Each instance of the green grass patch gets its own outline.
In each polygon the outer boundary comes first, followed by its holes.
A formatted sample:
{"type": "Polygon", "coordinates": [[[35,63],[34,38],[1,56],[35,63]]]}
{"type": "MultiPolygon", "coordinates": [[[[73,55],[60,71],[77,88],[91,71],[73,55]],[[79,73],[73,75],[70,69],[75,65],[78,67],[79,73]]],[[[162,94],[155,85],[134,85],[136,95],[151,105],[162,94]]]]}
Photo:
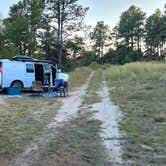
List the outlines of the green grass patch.
{"type": "Polygon", "coordinates": [[[140,163],[143,165],[152,165],[156,166],[160,165],[164,165],[165,159],[159,157],[165,155],[166,151],[166,138],[165,134],[166,128],[165,121],[166,123],[166,85],[165,87],[166,79],[166,65],[158,63],[134,63],[121,66],[113,66],[106,70],[106,76],[108,83],[110,87],[110,94],[112,99],[120,108],[123,113],[123,119],[120,125],[121,129],[125,131],[126,137],[124,148],[124,157],[127,161],[128,158],[136,165],[140,163]],[[153,156],[159,159],[156,160],[152,160],[153,156]]]}
{"type": "Polygon", "coordinates": [[[45,165],[49,165],[52,163],[56,163],[57,166],[64,165],[69,165],[90,166],[97,165],[95,166],[100,166],[104,164],[105,163],[103,153],[103,148],[100,143],[100,138],[98,134],[100,130],[100,128],[101,122],[97,120],[91,119],[91,115],[85,111],[80,111],[83,113],[79,114],[79,118],[74,119],[69,122],[65,124],[65,126],[59,128],[57,137],[52,140],[48,145],[43,154],[41,162],[45,164],[45,165]]]}
{"type": "Polygon", "coordinates": [[[98,94],[97,93],[100,89],[102,85],[102,80],[103,74],[102,72],[104,71],[100,70],[97,70],[94,75],[90,81],[87,91],[87,93],[84,97],[84,102],[82,103],[87,104],[91,104],[95,103],[100,102],[100,98],[98,94]]]}

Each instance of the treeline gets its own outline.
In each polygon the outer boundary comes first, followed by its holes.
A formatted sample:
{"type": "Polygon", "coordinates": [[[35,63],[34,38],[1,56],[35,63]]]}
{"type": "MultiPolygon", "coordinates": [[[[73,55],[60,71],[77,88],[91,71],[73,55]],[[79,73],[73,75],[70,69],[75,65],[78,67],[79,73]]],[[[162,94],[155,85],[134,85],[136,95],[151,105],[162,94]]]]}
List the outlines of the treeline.
{"type": "Polygon", "coordinates": [[[64,69],[71,69],[81,65],[88,65],[94,61],[101,63],[108,63],[121,64],[136,61],[164,60],[166,52],[165,48],[166,42],[166,13],[162,13],[158,8],[152,15],[147,18],[145,13],[138,7],[132,6],[121,14],[119,22],[112,30],[103,21],[99,21],[93,29],[83,24],[83,20],[87,12],[88,8],[78,4],[79,0],[22,0],[10,7],[9,17],[2,20],[0,20],[0,58],[10,58],[14,55],[31,55],[36,58],[53,60],[51,61],[57,64],[64,69]]]}
{"type": "Polygon", "coordinates": [[[158,8],[154,13],[146,19],[146,13],[141,10],[140,8],[133,5],[129,9],[125,11],[121,14],[119,23],[113,29],[109,34],[108,32],[110,31],[108,26],[103,24],[105,22],[98,22],[95,28],[93,33],[92,38],[95,42],[95,47],[97,51],[98,49],[98,54],[101,58],[100,59],[101,62],[107,62],[121,64],[127,63],[135,61],[145,61],[164,60],[166,55],[166,13],[162,13],[158,8]],[[108,48],[108,44],[110,47],[109,51],[103,56],[103,49],[108,48]]]}
{"type": "MultiPolygon", "coordinates": [[[[31,55],[35,58],[46,59],[52,60],[52,62],[58,64],[61,69],[62,65],[72,65],[71,61],[67,53],[67,48],[72,46],[71,41],[77,41],[76,33],[82,28],[82,22],[88,8],[82,6],[78,4],[78,0],[20,0],[18,3],[11,6],[8,18],[2,20],[3,24],[1,24],[0,29],[0,58],[10,58],[14,55],[31,55]]],[[[78,43],[72,43],[74,46],[78,43]]]]}

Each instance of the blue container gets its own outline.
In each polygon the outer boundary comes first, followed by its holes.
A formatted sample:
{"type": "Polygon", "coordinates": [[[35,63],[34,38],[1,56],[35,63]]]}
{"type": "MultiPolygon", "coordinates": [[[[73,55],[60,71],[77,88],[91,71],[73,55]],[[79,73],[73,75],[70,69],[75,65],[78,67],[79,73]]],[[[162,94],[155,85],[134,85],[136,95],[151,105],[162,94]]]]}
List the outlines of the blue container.
{"type": "Polygon", "coordinates": [[[7,94],[10,95],[20,95],[21,93],[21,92],[20,88],[7,88],[7,94]]]}

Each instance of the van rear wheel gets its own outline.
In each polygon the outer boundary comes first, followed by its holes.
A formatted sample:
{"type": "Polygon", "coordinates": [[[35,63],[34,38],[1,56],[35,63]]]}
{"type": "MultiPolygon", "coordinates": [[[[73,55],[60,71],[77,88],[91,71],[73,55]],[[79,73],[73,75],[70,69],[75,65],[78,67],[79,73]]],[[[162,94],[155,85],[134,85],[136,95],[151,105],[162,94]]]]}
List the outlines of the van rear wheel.
{"type": "Polygon", "coordinates": [[[23,85],[21,81],[14,81],[11,85],[12,88],[18,88],[22,89],[23,87],[23,85]]]}

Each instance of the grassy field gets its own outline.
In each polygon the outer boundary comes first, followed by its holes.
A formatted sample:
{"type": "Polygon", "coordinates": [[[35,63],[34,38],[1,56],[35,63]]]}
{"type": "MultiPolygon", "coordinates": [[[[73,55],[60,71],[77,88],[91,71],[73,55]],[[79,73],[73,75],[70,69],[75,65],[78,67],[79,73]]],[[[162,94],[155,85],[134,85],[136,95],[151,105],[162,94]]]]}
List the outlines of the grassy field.
{"type": "Polygon", "coordinates": [[[55,99],[33,98],[24,97],[22,98],[4,98],[5,103],[1,106],[0,115],[0,156],[6,157],[10,158],[15,156],[16,154],[22,150],[23,146],[24,146],[28,143],[36,136],[40,134],[40,133],[48,122],[56,113],[59,106],[59,104],[55,99]]]}
{"type": "MultiPolygon", "coordinates": [[[[35,137],[40,135],[43,131],[45,127],[50,121],[50,120],[56,116],[57,111],[60,107],[61,103],[60,99],[56,98],[39,98],[29,97],[23,94],[21,98],[9,98],[4,95],[0,95],[0,106],[1,104],[0,113],[0,160],[11,159],[24,149],[25,145],[30,143],[35,137]]],[[[70,77],[70,87],[69,92],[79,87],[84,84],[91,71],[90,69],[84,68],[80,68],[71,73],[69,73],[70,77]]]]}
{"type": "Polygon", "coordinates": [[[56,138],[49,143],[44,153],[42,158],[42,162],[45,165],[51,165],[55,162],[57,166],[67,165],[74,166],[101,166],[106,163],[104,156],[104,150],[101,144],[101,139],[99,136],[101,122],[93,118],[93,113],[90,109],[90,105],[100,101],[100,99],[96,92],[101,88],[102,72],[101,70],[97,70],[94,74],[89,84],[87,94],[83,98],[83,102],[78,113],[77,117],[66,123],[58,129],[58,134],[56,138]]]}
{"type": "MultiPolygon", "coordinates": [[[[100,98],[96,92],[100,90],[103,73],[102,69],[106,69],[105,72],[107,81],[110,88],[110,97],[113,102],[118,105],[123,114],[123,117],[120,126],[121,130],[124,134],[122,138],[124,142],[123,148],[124,152],[123,156],[125,162],[132,166],[136,165],[165,166],[166,164],[166,133],[165,135],[166,127],[166,65],[157,63],[134,63],[121,66],[111,66],[109,65],[97,67],[97,68],[101,68],[95,72],[88,86],[88,91],[84,97],[83,95],[83,102],[78,113],[77,117],[63,124],[65,125],[55,129],[51,132],[58,132],[56,138],[50,141],[44,151],[41,161],[45,165],[50,165],[54,163],[59,163],[59,165],[80,165],[85,166],[100,165],[110,165],[105,160],[103,147],[101,145],[101,139],[99,136],[101,122],[92,118],[91,105],[95,103],[100,102],[100,98]]],[[[61,104],[60,100],[56,98],[51,98],[47,99],[43,98],[32,98],[24,96],[21,98],[9,98],[5,96],[0,96],[0,102],[1,106],[0,111],[0,161],[5,158],[11,159],[24,149],[24,147],[37,136],[43,133],[45,127],[56,114],[61,104]]],[[[92,69],[96,69],[96,63],[89,68],[81,68],[69,73],[70,77],[70,86],[69,93],[83,85],[92,71],[92,69]]]]}
{"type": "Polygon", "coordinates": [[[84,109],[80,109],[80,113],[79,113],[77,118],[71,120],[58,129],[58,134],[48,145],[45,149],[45,151],[42,156],[41,163],[44,163],[44,165],[54,165],[55,162],[57,166],[63,166],[67,165],[72,166],[92,166],[97,165],[95,166],[100,166],[104,163],[103,148],[100,143],[100,138],[98,134],[100,130],[101,121],[95,120],[90,118],[94,115],[90,114],[90,113],[88,109],[82,110],[84,109]]]}
{"type": "Polygon", "coordinates": [[[114,103],[119,104],[120,109],[123,113],[123,118],[121,124],[120,124],[122,132],[125,131],[124,138],[125,145],[124,146],[124,159],[132,165],[147,165],[162,166],[166,165],[166,114],[166,64],[152,63],[134,63],[121,66],[113,66],[106,70],[106,75],[110,88],[110,95],[114,103]]]}

